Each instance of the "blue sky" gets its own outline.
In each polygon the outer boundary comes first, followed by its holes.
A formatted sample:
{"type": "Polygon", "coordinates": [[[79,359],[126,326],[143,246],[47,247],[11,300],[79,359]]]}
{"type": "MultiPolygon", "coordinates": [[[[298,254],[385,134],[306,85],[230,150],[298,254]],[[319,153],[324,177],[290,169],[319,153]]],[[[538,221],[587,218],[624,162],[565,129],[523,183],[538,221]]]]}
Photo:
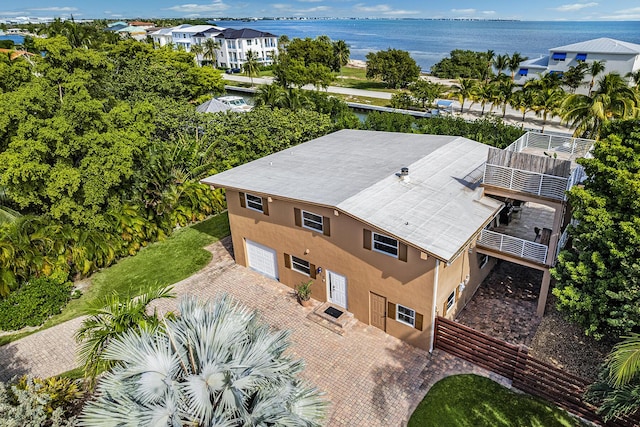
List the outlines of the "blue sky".
{"type": "Polygon", "coordinates": [[[22,16],[39,17],[67,17],[71,14],[80,19],[96,18],[171,17],[251,17],[278,16],[341,17],[410,18],[471,18],[494,19],[544,20],[640,20],[640,5],[637,0],[620,0],[569,2],[546,0],[527,1],[501,0],[451,0],[445,1],[409,0],[398,1],[370,0],[181,0],[114,0],[106,1],[84,0],[38,0],[0,1],[0,19],[22,16]]]}

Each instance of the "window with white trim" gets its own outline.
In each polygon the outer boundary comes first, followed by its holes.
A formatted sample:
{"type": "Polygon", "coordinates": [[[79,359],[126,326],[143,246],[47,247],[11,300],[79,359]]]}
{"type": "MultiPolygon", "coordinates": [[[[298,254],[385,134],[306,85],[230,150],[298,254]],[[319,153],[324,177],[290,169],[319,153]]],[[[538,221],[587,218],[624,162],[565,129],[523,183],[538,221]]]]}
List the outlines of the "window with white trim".
{"type": "Polygon", "coordinates": [[[454,289],[448,297],[447,299],[446,308],[447,312],[452,308],[455,302],[455,297],[456,293],[454,289]]]}
{"type": "Polygon", "coordinates": [[[397,304],[396,315],[396,320],[402,323],[404,323],[412,327],[415,327],[415,323],[416,313],[413,309],[397,304]]]}
{"type": "Polygon", "coordinates": [[[314,213],[302,210],[301,212],[302,218],[302,225],[306,228],[312,229],[313,230],[323,232],[323,217],[314,213]]]}
{"type": "Polygon", "coordinates": [[[246,206],[247,208],[261,212],[264,212],[264,210],[262,202],[262,197],[257,196],[247,193],[245,193],[246,206]]]}
{"type": "Polygon", "coordinates": [[[291,255],[291,269],[292,269],[306,275],[310,275],[310,264],[309,262],[295,256],[291,255]]]}
{"type": "Polygon", "coordinates": [[[398,240],[375,232],[372,232],[372,241],[373,239],[372,247],[375,251],[383,253],[394,257],[398,257],[398,240]]]}

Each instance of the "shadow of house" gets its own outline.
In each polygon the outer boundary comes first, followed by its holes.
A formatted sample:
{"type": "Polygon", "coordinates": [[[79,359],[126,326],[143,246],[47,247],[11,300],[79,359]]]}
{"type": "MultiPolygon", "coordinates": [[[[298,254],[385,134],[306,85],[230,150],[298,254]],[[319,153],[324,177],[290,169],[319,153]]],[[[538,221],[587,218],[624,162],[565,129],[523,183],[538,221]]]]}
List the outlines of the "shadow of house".
{"type": "Polygon", "coordinates": [[[28,372],[26,361],[16,355],[17,351],[16,347],[12,344],[7,344],[7,345],[0,347],[0,359],[2,360],[2,364],[0,367],[0,381],[6,382],[17,376],[22,376],[28,372]]]}

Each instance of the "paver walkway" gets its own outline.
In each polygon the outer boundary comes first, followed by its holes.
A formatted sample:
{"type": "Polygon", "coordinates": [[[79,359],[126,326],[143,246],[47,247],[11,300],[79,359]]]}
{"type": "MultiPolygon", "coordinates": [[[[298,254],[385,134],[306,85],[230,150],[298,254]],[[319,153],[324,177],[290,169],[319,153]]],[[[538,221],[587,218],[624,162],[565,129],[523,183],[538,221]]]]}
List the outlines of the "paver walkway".
{"type": "MultiPolygon", "coordinates": [[[[307,361],[303,375],[308,381],[325,392],[330,405],[326,426],[398,426],[404,424],[431,385],[447,375],[472,372],[491,377],[504,383],[507,381],[438,350],[431,355],[388,335],[374,327],[358,323],[341,336],[306,318],[313,308],[303,308],[297,302],[288,287],[235,264],[229,252],[230,242],[228,238],[209,247],[213,254],[212,262],[201,271],[177,284],[174,289],[178,295],[193,294],[203,298],[212,298],[221,292],[226,292],[244,304],[259,311],[263,319],[275,328],[292,330],[292,354],[307,361]]],[[[39,376],[51,376],[73,368],[75,346],[72,336],[82,319],[77,319],[33,335],[0,348],[0,360],[10,361],[0,372],[0,378],[26,372],[39,376]]],[[[157,303],[160,311],[176,309],[176,300],[164,300],[157,303]]]]}

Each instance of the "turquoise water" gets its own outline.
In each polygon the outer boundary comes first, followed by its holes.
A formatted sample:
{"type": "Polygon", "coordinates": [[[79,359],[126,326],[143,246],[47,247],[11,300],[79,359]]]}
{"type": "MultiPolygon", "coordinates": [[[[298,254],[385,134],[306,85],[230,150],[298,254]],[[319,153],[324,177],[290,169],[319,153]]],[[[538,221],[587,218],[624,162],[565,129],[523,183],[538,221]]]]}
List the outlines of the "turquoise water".
{"type": "Polygon", "coordinates": [[[478,51],[493,50],[498,54],[518,52],[533,59],[547,53],[550,48],[601,37],[607,37],[640,44],[640,21],[616,22],[542,22],[512,21],[451,21],[429,20],[381,20],[317,20],[295,21],[255,21],[249,22],[227,21],[215,21],[219,26],[237,28],[247,27],[279,35],[285,34],[291,37],[314,37],[325,34],[334,40],[343,39],[349,44],[352,58],[363,60],[368,52],[393,48],[408,51],[424,71],[428,71],[432,65],[448,55],[452,49],[468,49],[478,51]]]}
{"type": "Polygon", "coordinates": [[[1,37],[0,35],[0,40],[12,40],[16,45],[18,44],[22,44],[24,39],[24,37],[20,35],[2,35],[1,37]]]}

